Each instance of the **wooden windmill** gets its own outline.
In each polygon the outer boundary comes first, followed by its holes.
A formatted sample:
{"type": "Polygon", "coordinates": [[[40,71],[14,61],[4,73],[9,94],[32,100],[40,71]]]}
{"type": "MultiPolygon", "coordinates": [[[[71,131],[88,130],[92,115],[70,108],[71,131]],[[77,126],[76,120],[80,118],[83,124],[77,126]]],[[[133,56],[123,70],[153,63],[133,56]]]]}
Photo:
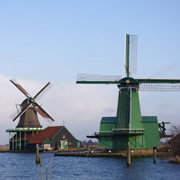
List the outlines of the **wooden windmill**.
{"type": "Polygon", "coordinates": [[[17,128],[22,127],[29,127],[27,128],[33,127],[37,128],[42,127],[40,124],[37,114],[38,112],[42,117],[47,118],[53,121],[55,120],[36,102],[36,98],[50,85],[50,82],[47,83],[34,97],[30,96],[30,94],[18,83],[16,81],[10,80],[27,98],[22,102],[20,106],[21,110],[13,119],[14,122],[18,117],[20,117],[19,124],[18,122],[17,128]]]}
{"type": "Polygon", "coordinates": [[[140,111],[139,92],[140,90],[145,91],[180,91],[180,79],[139,79],[132,78],[132,74],[136,72],[136,60],[137,40],[137,36],[133,35],[126,34],[125,55],[125,77],[117,76],[90,75],[86,74],[78,74],[76,84],[114,84],[118,86],[119,92],[118,104],[116,117],[103,117],[101,121],[100,128],[100,132],[95,134],[90,137],[95,137],[99,139],[99,146],[102,146],[108,149],[115,149],[113,150],[126,149],[127,147],[129,141],[133,149],[145,149],[154,147],[159,145],[160,139],[158,128],[158,122],[156,116],[142,116],[140,111]]]}
{"type": "Polygon", "coordinates": [[[20,117],[18,124],[15,129],[8,129],[5,131],[9,133],[9,150],[12,151],[20,151],[25,150],[23,151],[29,150],[28,143],[29,139],[36,134],[43,130],[43,129],[39,121],[37,113],[38,114],[39,114],[44,118],[50,119],[50,120],[54,121],[54,119],[38,104],[36,100],[40,95],[50,84],[50,82],[49,82],[33,97],[18,83],[14,80],[10,80],[26,97],[26,99],[22,102],[20,106],[20,110],[14,118],[13,116],[13,121],[17,120],[20,117]]]}

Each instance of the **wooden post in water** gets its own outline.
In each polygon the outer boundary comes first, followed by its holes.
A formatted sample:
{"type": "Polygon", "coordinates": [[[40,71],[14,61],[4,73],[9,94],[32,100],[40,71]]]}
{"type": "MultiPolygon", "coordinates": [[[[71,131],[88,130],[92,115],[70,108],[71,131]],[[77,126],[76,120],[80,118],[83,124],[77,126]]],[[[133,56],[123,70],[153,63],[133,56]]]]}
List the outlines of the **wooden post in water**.
{"type": "Polygon", "coordinates": [[[153,161],[155,165],[156,163],[156,151],[157,153],[156,147],[153,147],[153,161]]]}
{"type": "Polygon", "coordinates": [[[52,167],[52,158],[50,158],[50,169],[49,176],[49,180],[51,180],[52,167]]]}
{"type": "Polygon", "coordinates": [[[127,166],[130,167],[131,165],[131,153],[130,142],[128,142],[127,155],[127,166]]]}
{"type": "Polygon", "coordinates": [[[42,180],[42,167],[40,163],[40,180],[42,180]]]}
{"type": "Polygon", "coordinates": [[[40,160],[41,162],[39,152],[39,147],[37,143],[36,145],[36,162],[37,164],[41,163],[40,160]]]}
{"type": "Polygon", "coordinates": [[[39,152],[39,147],[37,143],[36,145],[36,164],[40,164],[40,180],[42,180],[42,166],[40,157],[39,152]]]}

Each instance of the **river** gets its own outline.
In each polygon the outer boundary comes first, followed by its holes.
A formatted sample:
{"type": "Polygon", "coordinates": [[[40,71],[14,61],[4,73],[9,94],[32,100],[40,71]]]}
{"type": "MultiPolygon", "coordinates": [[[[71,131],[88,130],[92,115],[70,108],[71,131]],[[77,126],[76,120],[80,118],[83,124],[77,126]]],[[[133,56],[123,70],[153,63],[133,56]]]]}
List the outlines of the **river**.
{"type": "MultiPolygon", "coordinates": [[[[126,165],[126,159],[122,158],[113,158],[109,157],[105,158],[95,157],[66,157],[56,156],[52,153],[40,153],[42,161],[42,179],[45,180],[46,178],[46,169],[48,169],[48,175],[49,173],[50,163],[50,159],[52,159],[52,180],[125,180],[150,180],[158,180],[156,179],[165,180],[180,180],[180,165],[168,163],[168,160],[164,159],[157,158],[157,163],[153,165],[153,158],[148,157],[144,158],[133,158],[131,167],[129,169],[126,165]]],[[[0,180],[40,180],[40,165],[35,164],[35,153],[0,153],[0,180]]]]}

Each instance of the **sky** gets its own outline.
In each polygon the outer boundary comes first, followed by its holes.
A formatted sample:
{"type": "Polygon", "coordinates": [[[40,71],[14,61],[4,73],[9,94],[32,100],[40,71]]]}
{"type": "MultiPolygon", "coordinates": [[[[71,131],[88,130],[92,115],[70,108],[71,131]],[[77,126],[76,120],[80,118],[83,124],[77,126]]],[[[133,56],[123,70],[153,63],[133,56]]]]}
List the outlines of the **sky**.
{"type": "MultiPolygon", "coordinates": [[[[1,124],[0,131],[0,144],[4,144],[8,143],[8,135],[5,131],[16,126],[19,120],[12,122],[11,116],[16,110],[15,104],[20,104],[26,97],[10,83],[10,79],[15,78],[32,96],[36,94],[41,87],[50,81],[52,85],[51,89],[43,95],[38,102],[55,120],[54,124],[39,117],[41,124],[45,127],[65,124],[75,137],[81,140],[85,140],[87,135],[92,135],[95,131],[99,131],[99,125],[102,116],[115,116],[117,108],[118,88],[114,85],[76,85],[76,73],[105,74],[118,74],[124,76],[124,68],[125,36],[126,33],[138,35],[137,60],[137,74],[132,77],[137,78],[171,78],[180,79],[180,48],[179,44],[180,40],[180,0],[145,0],[130,0],[126,1],[122,0],[88,0],[64,1],[54,0],[54,1],[42,0],[37,1],[9,0],[5,1],[0,1],[0,81],[1,85],[0,92],[0,120],[1,124]]],[[[140,92],[140,102],[142,115],[157,115],[160,121],[169,121],[173,124],[180,124],[179,118],[180,96],[180,92],[140,92]]]]}

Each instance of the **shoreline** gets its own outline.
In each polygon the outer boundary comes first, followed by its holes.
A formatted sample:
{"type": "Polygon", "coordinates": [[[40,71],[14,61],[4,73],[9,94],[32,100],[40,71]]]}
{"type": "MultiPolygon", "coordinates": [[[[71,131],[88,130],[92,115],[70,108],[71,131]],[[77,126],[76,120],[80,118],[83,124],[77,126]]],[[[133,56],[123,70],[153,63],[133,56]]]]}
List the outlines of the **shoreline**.
{"type": "MultiPolygon", "coordinates": [[[[127,156],[127,155],[126,151],[116,152],[110,152],[112,153],[106,152],[98,152],[94,151],[80,150],[76,150],[72,151],[66,150],[68,151],[40,151],[40,153],[54,153],[54,156],[64,156],[87,157],[123,157],[123,158],[127,156]]],[[[138,150],[140,151],[135,151],[131,152],[131,157],[152,157],[153,155],[153,151],[151,150],[138,150]]],[[[165,157],[170,158],[168,157],[173,157],[173,153],[171,152],[157,152],[157,157],[165,157]]],[[[35,151],[14,151],[4,150],[0,150],[0,153],[35,153],[35,151]]]]}

